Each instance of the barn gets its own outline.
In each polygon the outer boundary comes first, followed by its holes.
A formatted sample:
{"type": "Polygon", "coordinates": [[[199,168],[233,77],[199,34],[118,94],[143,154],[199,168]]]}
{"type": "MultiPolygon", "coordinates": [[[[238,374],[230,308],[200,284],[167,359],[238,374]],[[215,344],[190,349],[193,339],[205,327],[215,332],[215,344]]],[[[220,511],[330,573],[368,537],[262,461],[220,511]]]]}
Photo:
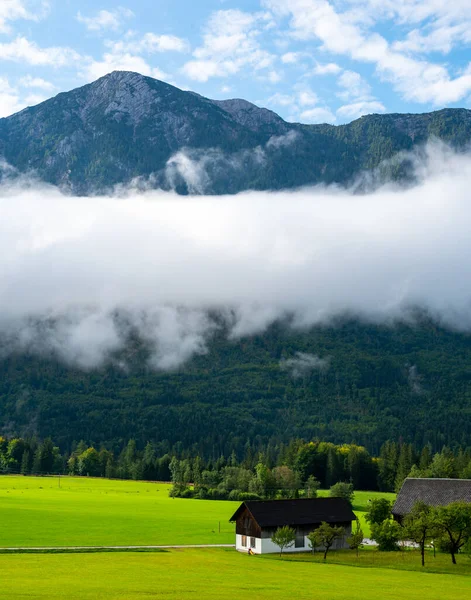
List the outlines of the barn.
{"type": "Polygon", "coordinates": [[[421,501],[430,506],[445,506],[456,501],[471,503],[471,479],[429,478],[407,478],[404,482],[399,492],[395,503],[392,509],[393,518],[400,523],[406,515],[411,511],[416,502],[421,501]]]}
{"type": "Polygon", "coordinates": [[[285,552],[293,552],[308,551],[310,547],[306,536],[323,522],[345,528],[346,533],[344,537],[336,541],[332,548],[336,549],[348,547],[346,539],[351,533],[352,521],[356,519],[348,501],[342,498],[313,498],[308,499],[273,500],[261,501],[247,501],[242,503],[231,518],[230,522],[236,522],[236,550],[246,552],[250,549],[257,554],[261,554],[279,552],[279,547],[272,542],[272,537],[277,528],[287,525],[296,530],[296,542],[291,548],[287,548],[285,552]]]}

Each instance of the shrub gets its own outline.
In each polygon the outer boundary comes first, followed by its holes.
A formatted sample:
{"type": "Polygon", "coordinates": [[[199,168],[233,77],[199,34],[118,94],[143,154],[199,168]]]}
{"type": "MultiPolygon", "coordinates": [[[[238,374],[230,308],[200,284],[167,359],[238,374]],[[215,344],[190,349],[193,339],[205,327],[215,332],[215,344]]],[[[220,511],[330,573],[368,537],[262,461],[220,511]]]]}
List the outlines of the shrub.
{"type": "Polygon", "coordinates": [[[346,499],[351,505],[353,501],[354,493],[353,485],[348,483],[342,482],[338,482],[331,487],[329,493],[330,497],[340,497],[346,499]]]}
{"type": "Polygon", "coordinates": [[[241,492],[238,499],[241,501],[260,500],[262,499],[258,494],[251,492],[241,492]]]}
{"type": "Polygon", "coordinates": [[[231,491],[228,496],[228,500],[234,501],[241,500],[241,498],[240,496],[244,493],[240,491],[242,490],[235,489],[231,491]]]}
{"type": "Polygon", "coordinates": [[[395,551],[399,550],[398,542],[401,540],[402,532],[400,525],[396,522],[392,520],[386,520],[379,524],[373,524],[371,527],[371,537],[377,542],[379,551],[395,551]]]}

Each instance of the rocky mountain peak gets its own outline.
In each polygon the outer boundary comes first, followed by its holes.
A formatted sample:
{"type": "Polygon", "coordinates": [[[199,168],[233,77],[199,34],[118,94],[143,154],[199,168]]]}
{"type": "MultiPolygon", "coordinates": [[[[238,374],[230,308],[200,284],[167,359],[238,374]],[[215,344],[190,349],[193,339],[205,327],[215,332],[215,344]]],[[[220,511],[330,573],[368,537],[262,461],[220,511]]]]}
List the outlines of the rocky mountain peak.
{"type": "Polygon", "coordinates": [[[213,103],[221,108],[239,123],[244,126],[252,130],[256,130],[263,126],[268,125],[283,126],[284,120],[278,115],[269,109],[261,108],[254,104],[243,99],[229,99],[227,100],[212,100],[213,103]]]}

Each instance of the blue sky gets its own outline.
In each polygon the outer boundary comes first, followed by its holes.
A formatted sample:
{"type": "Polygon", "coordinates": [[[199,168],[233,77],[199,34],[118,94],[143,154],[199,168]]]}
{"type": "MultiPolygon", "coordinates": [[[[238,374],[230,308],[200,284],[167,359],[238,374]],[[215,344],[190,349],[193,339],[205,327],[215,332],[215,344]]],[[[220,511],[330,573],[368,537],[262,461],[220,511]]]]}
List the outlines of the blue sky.
{"type": "Polygon", "coordinates": [[[289,121],[342,123],[373,112],[424,112],[448,106],[471,106],[471,0],[135,0],[118,3],[106,0],[0,0],[0,116],[5,116],[66,90],[83,85],[115,69],[134,70],[213,98],[241,97],[272,109],[289,121]]]}

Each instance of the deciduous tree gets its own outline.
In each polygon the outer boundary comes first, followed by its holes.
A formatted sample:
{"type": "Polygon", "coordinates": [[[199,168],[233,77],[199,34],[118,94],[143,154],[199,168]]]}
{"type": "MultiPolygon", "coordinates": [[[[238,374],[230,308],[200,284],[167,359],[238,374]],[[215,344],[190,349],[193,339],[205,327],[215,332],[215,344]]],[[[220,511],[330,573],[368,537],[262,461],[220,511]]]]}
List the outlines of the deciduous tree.
{"type": "Polygon", "coordinates": [[[314,530],[307,536],[311,547],[313,550],[318,547],[324,547],[324,554],[323,558],[325,561],[329,550],[337,539],[342,538],[345,534],[345,529],[340,526],[333,526],[323,521],[318,528],[314,530]]]}
{"type": "Polygon", "coordinates": [[[364,533],[359,522],[358,518],[355,523],[356,523],[354,532],[352,530],[351,536],[346,539],[351,549],[356,551],[357,557],[359,553],[359,549],[363,542],[364,537],[364,533]]]}
{"type": "Polygon", "coordinates": [[[366,521],[371,525],[376,524],[380,524],[387,519],[391,518],[391,509],[392,507],[391,502],[384,498],[373,498],[368,501],[368,506],[365,517],[366,521]]]}
{"type": "Polygon", "coordinates": [[[284,549],[290,547],[294,544],[296,535],[294,529],[288,526],[284,526],[278,528],[275,532],[272,537],[272,542],[280,548],[280,557],[282,554],[284,549]]]}
{"type": "Polygon", "coordinates": [[[435,511],[428,505],[421,501],[417,501],[410,513],[406,517],[404,521],[404,534],[406,538],[418,544],[421,551],[421,560],[422,566],[425,566],[425,547],[428,540],[432,540],[437,534],[437,524],[435,516],[435,511]]]}
{"type": "Polygon", "coordinates": [[[448,547],[450,552],[453,564],[456,564],[456,555],[459,551],[467,542],[471,537],[471,503],[455,502],[446,506],[440,507],[435,511],[435,515],[437,526],[448,537],[449,543],[448,547]]]}

